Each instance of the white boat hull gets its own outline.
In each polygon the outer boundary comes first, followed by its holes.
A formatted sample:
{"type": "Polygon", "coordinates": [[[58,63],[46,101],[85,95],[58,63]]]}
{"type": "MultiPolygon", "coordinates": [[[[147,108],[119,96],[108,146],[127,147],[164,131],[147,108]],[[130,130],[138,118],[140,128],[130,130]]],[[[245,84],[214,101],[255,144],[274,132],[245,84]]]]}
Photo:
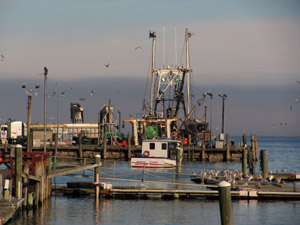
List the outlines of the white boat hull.
{"type": "Polygon", "coordinates": [[[131,165],[132,167],[151,168],[173,168],[175,165],[176,167],[176,160],[172,160],[167,158],[163,158],[145,157],[146,158],[139,157],[135,157],[131,159],[131,165]]]}

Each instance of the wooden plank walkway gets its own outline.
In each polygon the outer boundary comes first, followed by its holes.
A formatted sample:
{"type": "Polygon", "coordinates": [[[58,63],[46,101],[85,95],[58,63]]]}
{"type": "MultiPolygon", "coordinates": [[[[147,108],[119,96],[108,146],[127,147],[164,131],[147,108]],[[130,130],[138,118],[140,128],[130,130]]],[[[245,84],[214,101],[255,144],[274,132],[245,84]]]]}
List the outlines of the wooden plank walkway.
{"type": "Polygon", "coordinates": [[[21,199],[19,200],[13,197],[10,201],[8,200],[1,199],[0,202],[0,223],[1,225],[6,223],[12,218],[13,218],[16,213],[20,208],[22,205],[23,199],[21,199]]]}
{"type": "Polygon", "coordinates": [[[98,167],[102,165],[102,163],[98,164],[95,164],[83,166],[79,166],[71,168],[66,169],[58,170],[52,173],[47,176],[48,180],[50,178],[54,178],[54,177],[67,175],[69,174],[78,172],[84,170],[92,169],[96,167],[98,167]]]}
{"type": "MultiPolygon", "coordinates": [[[[109,193],[111,197],[132,198],[136,197],[137,198],[142,197],[140,198],[147,197],[156,196],[164,198],[164,197],[173,198],[184,198],[199,197],[203,197],[218,198],[218,190],[181,190],[147,189],[110,189],[109,193]]],[[[274,199],[299,200],[300,198],[300,192],[280,192],[249,190],[244,190],[240,191],[231,191],[231,195],[233,199],[274,199]]]]}

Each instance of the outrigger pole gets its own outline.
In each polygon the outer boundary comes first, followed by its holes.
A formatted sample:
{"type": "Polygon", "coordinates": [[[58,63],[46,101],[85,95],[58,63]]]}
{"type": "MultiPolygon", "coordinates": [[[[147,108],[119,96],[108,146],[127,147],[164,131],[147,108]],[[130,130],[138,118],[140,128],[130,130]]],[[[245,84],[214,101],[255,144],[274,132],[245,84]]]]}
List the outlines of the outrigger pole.
{"type": "Polygon", "coordinates": [[[189,37],[193,36],[192,35],[188,30],[187,28],[185,32],[186,49],[186,67],[187,71],[186,69],[187,83],[187,114],[191,113],[190,112],[190,67],[189,50],[189,37]]]}
{"type": "Polygon", "coordinates": [[[153,102],[154,94],[154,79],[155,73],[154,69],[155,63],[155,47],[156,33],[150,31],[149,35],[150,36],[148,37],[153,39],[152,44],[152,79],[151,88],[150,105],[150,115],[154,115],[153,110],[153,104],[154,100],[153,102]]]}

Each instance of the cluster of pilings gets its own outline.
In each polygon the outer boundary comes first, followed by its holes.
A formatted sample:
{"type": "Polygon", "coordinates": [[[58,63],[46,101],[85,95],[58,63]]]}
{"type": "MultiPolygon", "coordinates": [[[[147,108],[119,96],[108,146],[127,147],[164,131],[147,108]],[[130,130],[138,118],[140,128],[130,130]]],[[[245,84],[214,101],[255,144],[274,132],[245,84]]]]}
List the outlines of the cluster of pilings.
{"type": "Polygon", "coordinates": [[[47,175],[51,169],[48,160],[47,154],[35,152],[36,153],[22,152],[22,145],[16,145],[15,148],[12,148],[8,160],[6,157],[2,162],[10,169],[1,178],[1,184],[3,181],[3,196],[4,200],[9,201],[14,197],[17,199],[23,199],[23,206],[29,209],[39,205],[43,203],[48,197],[50,195],[51,189],[50,183],[47,178],[47,175]]]}

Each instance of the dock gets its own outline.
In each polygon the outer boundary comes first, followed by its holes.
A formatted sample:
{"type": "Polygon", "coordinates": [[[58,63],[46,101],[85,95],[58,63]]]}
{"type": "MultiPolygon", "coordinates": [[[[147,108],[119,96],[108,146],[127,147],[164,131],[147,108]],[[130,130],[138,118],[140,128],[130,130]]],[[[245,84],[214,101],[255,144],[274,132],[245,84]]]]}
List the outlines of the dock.
{"type": "Polygon", "coordinates": [[[21,210],[23,199],[17,199],[13,197],[9,200],[0,199],[0,223],[1,225],[6,223],[12,218],[21,210]]]}

